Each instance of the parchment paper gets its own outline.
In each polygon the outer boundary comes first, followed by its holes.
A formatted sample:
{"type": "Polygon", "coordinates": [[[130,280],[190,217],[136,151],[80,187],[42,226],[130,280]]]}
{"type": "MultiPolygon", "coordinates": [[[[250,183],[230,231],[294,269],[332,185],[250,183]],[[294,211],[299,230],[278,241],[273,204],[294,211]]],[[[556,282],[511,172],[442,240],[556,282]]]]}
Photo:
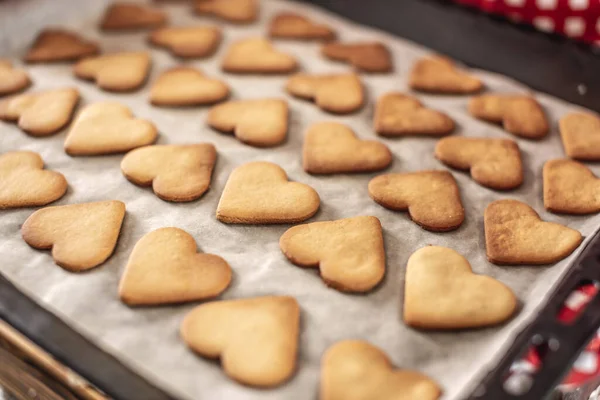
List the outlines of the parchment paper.
{"type": "MultiPolygon", "coordinates": [[[[515,198],[527,202],[546,220],[559,222],[580,230],[588,238],[600,224],[600,217],[571,217],[552,215],[543,209],[541,168],[545,160],[564,156],[556,126],[559,116],[576,108],[546,95],[537,96],[545,107],[553,128],[548,138],[538,142],[518,140],[524,156],[525,182],[520,189],[502,194],[479,186],[465,173],[455,172],[467,214],[463,227],[451,233],[437,234],[422,230],[403,213],[385,210],[368,198],[367,183],[376,174],[309,176],[301,168],[302,135],[312,123],[331,120],[349,124],[361,138],[376,139],[372,129],[373,101],[389,90],[407,91],[407,75],[414,61],[430,51],[398,38],[356,25],[311,6],[283,1],[263,1],[260,22],[249,26],[234,26],[194,16],[184,4],[163,5],[175,25],[216,24],[224,28],[224,40],[216,55],[207,60],[188,62],[212,76],[223,78],[232,88],[235,100],[273,96],[288,99],[291,109],[289,139],[283,146],[263,150],[243,145],[230,136],[214,132],[204,124],[207,108],[161,109],[148,105],[149,85],[163,69],[182,63],[165,51],[147,47],[144,33],[102,34],[95,28],[106,1],[71,2],[66,0],[5,2],[0,3],[1,55],[18,60],[39,29],[50,24],[70,27],[100,42],[104,51],[151,50],[153,59],[151,77],[143,89],[131,94],[111,94],[74,78],[69,64],[27,66],[35,84],[32,90],[77,86],[83,97],[81,106],[103,100],[115,100],[132,108],[136,116],[152,120],[160,130],[159,143],[213,142],[219,153],[211,190],[198,201],[177,205],[159,200],[151,191],[128,183],[119,170],[120,156],[68,157],[62,148],[66,130],[48,138],[31,138],[12,125],[0,122],[0,152],[24,149],[40,152],[48,168],[65,174],[70,188],[57,205],[112,199],[125,201],[127,213],[115,254],[103,265],[85,274],[69,273],[54,264],[48,252],[31,249],[20,237],[20,226],[34,210],[26,209],[0,212],[0,272],[78,330],[144,376],[175,395],[187,399],[289,399],[317,399],[320,356],[337,340],[363,338],[382,348],[398,367],[416,369],[433,377],[444,389],[446,399],[458,399],[474,388],[486,370],[535,312],[551,288],[561,277],[573,256],[550,267],[498,267],[486,262],[482,215],[487,203],[500,198],[515,198]],[[117,298],[117,284],[134,244],[146,233],[166,225],[180,227],[193,235],[202,251],[223,256],[235,270],[232,285],[221,298],[228,299],[267,295],[293,295],[302,307],[302,322],[297,375],[287,384],[275,390],[254,390],[237,384],[224,375],[218,364],[198,357],[189,352],[177,334],[181,320],[197,304],[132,309],[123,305],[117,298]],[[347,295],[326,287],[316,272],[291,265],[279,251],[278,239],[289,226],[234,226],[215,221],[215,208],[231,169],[254,159],[272,161],[285,168],[291,179],[309,184],[317,190],[322,200],[320,212],[310,221],[330,220],[361,215],[375,215],[383,222],[388,267],[386,280],[368,295],[347,295]],[[361,76],[368,92],[369,103],[361,112],[347,116],[328,115],[312,104],[289,97],[282,89],[287,77],[232,76],[221,73],[218,66],[226,48],[234,39],[263,35],[272,16],[279,11],[296,11],[335,27],[343,40],[384,40],[391,49],[395,64],[394,74],[361,76]],[[407,328],[401,318],[405,265],[410,254],[429,243],[452,247],[469,259],[475,272],[489,275],[511,286],[523,304],[514,320],[498,328],[458,332],[422,332],[407,328]]],[[[390,172],[446,168],[432,156],[436,140],[424,138],[380,139],[390,147],[395,157],[390,172]]],[[[447,111],[459,124],[458,136],[512,137],[497,126],[477,121],[466,114],[467,97],[418,95],[425,105],[447,111]]],[[[298,57],[304,71],[318,73],[346,71],[351,67],[322,59],[318,44],[278,41],[275,46],[298,57]]],[[[476,71],[492,92],[522,92],[527,89],[501,76],[476,71]]]]}

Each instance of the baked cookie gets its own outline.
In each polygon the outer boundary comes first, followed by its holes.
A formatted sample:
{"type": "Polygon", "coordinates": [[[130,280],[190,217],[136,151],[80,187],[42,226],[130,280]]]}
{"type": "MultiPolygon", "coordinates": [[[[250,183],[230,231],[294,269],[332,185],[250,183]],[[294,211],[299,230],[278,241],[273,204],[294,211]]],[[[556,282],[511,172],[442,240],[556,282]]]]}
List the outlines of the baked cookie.
{"type": "Polygon", "coordinates": [[[159,76],[153,84],[150,93],[150,101],[153,105],[160,106],[190,106],[212,104],[226,99],[229,95],[229,88],[226,83],[220,80],[207,77],[200,70],[190,67],[176,67],[165,71],[159,76]]]}
{"type": "Polygon", "coordinates": [[[565,151],[568,157],[579,160],[586,161],[600,161],[600,117],[594,114],[588,113],[570,113],[561,118],[559,122],[560,133],[565,151]]]}
{"type": "Polygon", "coordinates": [[[30,135],[38,137],[47,136],[55,133],[59,131],[68,124],[79,100],[79,91],[73,88],[57,89],[39,92],[22,94],[13,96],[0,101],[0,120],[16,122],[21,129],[30,135]]]}
{"type": "Polygon", "coordinates": [[[22,236],[26,243],[37,249],[51,249],[53,258],[56,264],[72,272],[79,272],[93,268],[105,262],[111,255],[115,248],[125,214],[125,204],[119,201],[102,201],[96,202],[47,207],[34,212],[25,222],[22,227],[22,236]]]}
{"type": "Polygon", "coordinates": [[[77,116],[65,140],[64,147],[67,154],[74,156],[102,155],[126,152],[135,148],[154,143],[158,134],[155,126],[149,121],[134,118],[129,108],[118,103],[112,102],[101,102],[86,106],[77,116]]]}
{"type": "Polygon", "coordinates": [[[0,59],[0,96],[17,93],[27,88],[31,83],[29,76],[25,70],[16,68],[13,67],[11,61],[0,59]]]}
{"type": "Polygon", "coordinates": [[[565,159],[550,160],[546,162],[543,168],[543,181],[544,203],[545,208],[555,213],[578,214],[588,214],[600,212],[600,179],[596,177],[590,169],[583,164],[578,162],[565,159]]]}
{"type": "Polygon", "coordinates": [[[128,180],[140,186],[151,186],[155,194],[161,199],[176,202],[184,202],[196,200],[202,196],[210,187],[212,172],[216,162],[217,154],[214,145],[206,143],[179,145],[155,145],[142,147],[131,151],[122,159],[121,170],[128,180]]]}
{"type": "Polygon", "coordinates": [[[39,34],[24,58],[24,61],[31,63],[76,61],[81,58],[95,55],[100,52],[99,46],[95,43],[82,38],[78,34],[62,29],[46,29],[39,34]]]}
{"type": "Polygon", "coordinates": [[[329,59],[348,63],[352,65],[357,71],[373,73],[384,73],[393,71],[393,64],[390,52],[384,44],[379,42],[367,42],[345,43],[336,42],[324,45],[321,50],[322,54],[329,59]]]}
{"type": "Polygon", "coordinates": [[[449,171],[439,171],[433,170],[408,173],[394,173],[377,176],[370,181],[368,187],[369,194],[375,202],[391,210],[408,211],[410,218],[416,223],[425,229],[436,232],[443,232],[456,229],[464,222],[465,214],[457,182],[449,171]]]}
{"type": "Polygon", "coordinates": [[[421,136],[443,136],[452,133],[455,127],[454,121],[444,113],[427,108],[416,98],[396,92],[390,92],[380,97],[377,102],[375,109],[374,122],[373,120],[374,129],[379,135],[387,137],[410,136],[408,135],[421,136]]]}
{"type": "Polygon", "coordinates": [[[193,309],[185,318],[181,326],[181,337],[191,349],[202,356],[212,359],[220,359],[222,367],[227,375],[243,384],[258,387],[272,387],[280,385],[292,377],[296,368],[299,329],[300,309],[297,302],[293,297],[283,296],[265,296],[255,298],[209,302],[193,309]]]}
{"type": "Polygon", "coordinates": [[[505,130],[517,136],[529,139],[539,139],[543,138],[548,134],[549,126],[542,107],[533,97],[525,95],[505,95],[489,94],[475,97],[471,99],[468,109],[470,114],[476,118],[495,123],[501,123],[505,130]]]}
{"type": "Polygon", "coordinates": [[[377,141],[363,140],[359,139],[353,131],[345,125],[335,122],[322,122],[314,124],[310,127],[304,137],[303,156],[303,167],[306,172],[316,174],[352,173],[378,171],[386,168],[392,163],[392,154],[386,145],[377,141]]]}
{"type": "Polygon", "coordinates": [[[496,325],[506,321],[516,312],[517,300],[512,290],[500,282],[488,276],[474,274],[468,261],[453,249],[437,246],[427,246],[418,250],[410,256],[407,264],[405,282],[405,293],[403,317],[406,324],[415,328],[440,330],[467,329],[496,325]]]}
{"type": "Polygon", "coordinates": [[[129,305],[156,305],[203,300],[217,297],[227,288],[231,280],[232,272],[230,267],[224,259],[216,255],[197,252],[196,242],[190,234],[179,228],[169,227],[155,230],[145,235],[138,241],[133,249],[119,285],[119,295],[122,301],[129,305]]]}
{"type": "Polygon", "coordinates": [[[484,215],[484,222],[487,256],[489,261],[497,265],[508,264],[514,265],[523,264],[540,265],[558,262],[572,253],[582,243],[582,236],[578,231],[556,223],[542,221],[537,213],[528,205],[520,201],[507,199],[494,201],[487,206],[484,215]]]}
{"type": "Polygon", "coordinates": [[[142,86],[146,80],[151,66],[151,58],[148,52],[123,52],[89,58],[79,61],[74,67],[74,73],[78,78],[95,81],[96,85],[104,90],[117,92],[132,91],[142,86]]]}
{"type": "Polygon", "coordinates": [[[326,41],[334,39],[336,35],[334,30],[327,25],[314,23],[304,16],[293,13],[284,12],[276,15],[271,21],[269,29],[269,35],[274,38],[286,39],[309,40],[321,40],[326,41]]]}
{"type": "Polygon", "coordinates": [[[123,2],[124,3],[115,3],[109,6],[105,12],[100,26],[102,30],[107,31],[139,30],[159,27],[166,24],[168,20],[166,13],[156,8],[150,7],[146,5],[123,2]]]}
{"type": "Polygon", "coordinates": [[[382,228],[378,218],[371,216],[363,216],[332,221],[316,222],[295,226],[287,230],[281,237],[279,242],[282,252],[293,263],[304,268],[318,268],[322,278],[328,286],[344,292],[368,292],[381,282],[385,274],[386,264],[382,228]]]}
{"type": "Polygon", "coordinates": [[[318,211],[320,200],[316,191],[307,185],[295,182],[289,182],[285,171],[276,164],[268,162],[251,162],[242,165],[233,170],[226,184],[217,208],[216,216],[219,221],[226,223],[249,224],[261,224],[294,223],[303,221],[311,217],[318,211]]]}
{"type": "Polygon", "coordinates": [[[461,170],[470,170],[471,177],[481,185],[498,190],[509,190],[519,187],[523,181],[523,170],[519,146],[515,141],[506,139],[449,137],[438,141],[435,150],[435,156],[446,165],[461,170]]]}
{"type": "Polygon", "coordinates": [[[321,364],[321,373],[320,400],[428,400],[437,400],[441,394],[441,390],[435,381],[420,373],[408,370],[394,369],[390,360],[382,350],[362,340],[346,340],[337,343],[330,347],[323,356],[321,364]]]}
{"type": "Polygon", "coordinates": [[[212,15],[227,21],[241,24],[250,23],[256,21],[259,11],[259,4],[257,0],[196,0],[195,7],[194,9],[197,15],[212,15]]]}
{"type": "Polygon", "coordinates": [[[289,113],[287,102],[280,99],[260,99],[256,100],[239,100],[226,102],[212,107],[209,112],[207,118],[208,125],[221,132],[233,133],[237,139],[244,143],[258,147],[269,147],[278,145],[285,141],[288,129],[288,117],[289,113]]]}
{"type": "Polygon", "coordinates": [[[67,189],[67,181],[62,174],[54,171],[44,170],[44,162],[38,153],[27,151],[13,151],[0,155],[0,209],[42,206],[57,200],[65,194],[67,189]]]}
{"type": "Polygon", "coordinates": [[[318,107],[329,112],[343,114],[352,113],[362,108],[365,98],[363,86],[357,74],[313,75],[301,73],[293,76],[289,79],[286,85],[287,92],[296,97],[308,100],[314,101],[318,107]]]}
{"type": "Polygon", "coordinates": [[[250,38],[237,41],[230,45],[222,61],[221,67],[223,71],[231,73],[248,74],[284,74],[293,72],[298,68],[298,64],[296,60],[293,56],[279,51],[272,46],[271,42],[266,39],[260,38],[250,38]]]}
{"type": "Polygon", "coordinates": [[[197,26],[195,27],[166,27],[158,29],[152,32],[149,37],[149,42],[154,45],[166,48],[175,56],[185,58],[202,58],[210,56],[215,52],[221,42],[222,36],[220,28],[209,26],[197,26]]]}
{"type": "Polygon", "coordinates": [[[409,79],[409,85],[412,89],[425,92],[452,94],[469,94],[476,93],[482,90],[484,86],[481,80],[459,69],[453,61],[447,58],[438,56],[434,56],[421,59],[414,64],[409,79]]]}

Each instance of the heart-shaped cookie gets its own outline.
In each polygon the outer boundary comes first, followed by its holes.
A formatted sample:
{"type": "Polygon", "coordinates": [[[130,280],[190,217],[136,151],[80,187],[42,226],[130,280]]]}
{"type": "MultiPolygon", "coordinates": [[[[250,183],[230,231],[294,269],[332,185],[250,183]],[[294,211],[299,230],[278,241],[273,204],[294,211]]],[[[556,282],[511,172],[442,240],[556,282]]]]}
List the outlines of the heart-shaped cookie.
{"type": "Polygon", "coordinates": [[[27,53],[24,60],[31,63],[44,62],[57,62],[74,61],[84,57],[91,56],[99,53],[100,49],[96,43],[82,39],[79,35],[63,29],[46,29],[40,33],[27,53]]]}
{"type": "Polygon", "coordinates": [[[311,217],[318,211],[320,200],[316,191],[306,184],[288,181],[287,175],[283,169],[274,163],[266,162],[251,162],[240,166],[233,170],[227,182],[218,205],[216,215],[218,220],[225,223],[257,224],[293,223],[303,221],[311,217]]]}
{"type": "Polygon", "coordinates": [[[168,19],[165,12],[155,8],[140,4],[128,3],[114,3],[108,7],[104,15],[100,26],[102,30],[107,31],[135,30],[142,29],[155,28],[163,25],[167,23],[168,19]]]}
{"type": "Polygon", "coordinates": [[[345,62],[350,64],[358,71],[374,73],[379,73],[392,72],[393,66],[391,55],[389,51],[385,45],[379,42],[368,42],[346,43],[335,42],[327,44],[322,47],[321,53],[326,57],[332,60],[345,62]]]}
{"type": "Polygon", "coordinates": [[[75,156],[80,155],[101,155],[126,152],[135,148],[151,144],[156,140],[158,134],[155,126],[149,121],[134,118],[128,107],[114,102],[101,102],[89,105],[80,112],[74,122],[65,140],[64,148],[67,154],[75,156]]]}
{"type": "Polygon", "coordinates": [[[271,22],[269,30],[269,35],[274,38],[306,40],[331,40],[335,38],[336,34],[329,26],[321,24],[316,24],[304,16],[293,13],[284,12],[276,15],[271,22]]]}
{"type": "Polygon", "coordinates": [[[210,56],[215,52],[221,41],[222,36],[220,28],[208,26],[199,26],[197,27],[167,27],[156,30],[149,35],[149,40],[152,44],[166,48],[175,56],[186,58],[201,58],[210,56]]]}
{"type": "Polygon", "coordinates": [[[365,99],[363,87],[361,82],[357,75],[353,74],[323,75],[312,75],[300,73],[294,76],[289,79],[286,85],[287,92],[296,97],[313,101],[322,109],[329,112],[343,114],[355,112],[363,106],[365,99]]]}
{"type": "Polygon", "coordinates": [[[438,141],[435,150],[435,157],[449,166],[461,170],[469,170],[473,179],[481,185],[498,190],[507,190],[519,187],[523,181],[523,170],[520,151],[517,143],[507,139],[448,137],[438,141]]]}
{"type": "Polygon", "coordinates": [[[260,387],[272,387],[282,384],[294,374],[297,356],[300,310],[297,302],[293,297],[283,296],[266,296],[247,299],[220,301],[216,301],[200,305],[191,311],[185,318],[181,326],[181,336],[188,346],[197,353],[211,359],[220,358],[222,367],[227,375],[239,382],[248,385],[260,387]]]}
{"type": "Polygon", "coordinates": [[[501,123],[505,130],[517,136],[529,139],[540,139],[546,136],[549,130],[549,126],[546,117],[542,108],[539,104],[533,97],[524,95],[490,95],[483,95],[472,98],[469,104],[469,113],[476,118],[495,123],[501,123]]]}
{"type": "Polygon", "coordinates": [[[187,106],[211,104],[221,101],[228,97],[229,93],[229,88],[223,81],[206,77],[202,72],[194,68],[188,67],[175,67],[164,72],[157,78],[152,87],[150,94],[150,101],[153,105],[162,106],[187,106]]]}
{"type": "Polygon", "coordinates": [[[282,143],[286,138],[288,127],[288,105],[284,100],[276,99],[261,99],[259,100],[245,100],[231,101],[217,105],[211,108],[208,114],[207,121],[208,125],[221,132],[233,133],[237,139],[244,143],[254,146],[261,147],[275,146],[282,143]]]}
{"type": "Polygon", "coordinates": [[[215,147],[211,144],[202,143],[186,145],[159,145],[147,146],[133,150],[124,157],[121,163],[121,170],[128,180],[142,186],[151,186],[157,196],[164,200],[178,202],[192,201],[201,197],[208,189],[210,185],[213,168],[215,164],[217,155],[215,147]]]}
{"type": "Polygon", "coordinates": [[[158,229],[143,236],[134,247],[120,282],[119,295],[122,301],[129,305],[155,305],[187,302],[214,298],[223,292],[228,286],[231,280],[231,268],[223,258],[212,254],[198,253],[194,238],[184,230],[178,228],[171,227],[158,229]]]}
{"type": "Polygon", "coordinates": [[[380,97],[377,101],[373,123],[374,129],[379,135],[387,137],[407,136],[411,135],[422,136],[443,136],[451,133],[455,127],[454,121],[444,113],[427,108],[416,98],[396,92],[390,92],[380,97]]]}
{"type": "Polygon", "coordinates": [[[65,89],[57,89],[34,93],[26,93],[14,96],[0,101],[0,120],[9,121],[17,121],[19,127],[24,131],[33,136],[47,136],[57,132],[67,125],[79,100],[79,94],[78,90],[71,88],[65,89]]]}
{"type": "Polygon", "coordinates": [[[84,271],[95,267],[105,262],[114,251],[125,214],[125,204],[119,201],[102,201],[98,202],[46,207],[35,212],[26,220],[22,227],[22,238],[31,246],[37,249],[52,249],[52,256],[56,264],[72,272],[84,271]]]}
{"type": "Polygon", "coordinates": [[[298,68],[298,63],[294,57],[285,53],[279,51],[272,46],[271,42],[266,39],[260,38],[250,38],[248,39],[243,39],[233,43],[229,48],[223,59],[221,66],[222,70],[231,73],[282,74],[292,72],[298,68]]]}
{"type": "Polygon", "coordinates": [[[259,4],[257,0],[196,0],[194,11],[198,14],[203,15],[212,15],[227,21],[237,23],[249,23],[255,21],[257,18],[259,10],[259,4]]]}
{"type": "Polygon", "coordinates": [[[544,164],[543,174],[544,205],[546,209],[556,213],[577,214],[588,214],[600,212],[600,179],[596,177],[590,169],[583,164],[578,162],[565,159],[549,160],[544,164]]]}
{"type": "Polygon", "coordinates": [[[43,161],[39,154],[29,151],[14,151],[0,155],[0,209],[39,206],[48,204],[62,197],[67,189],[67,182],[64,176],[57,172],[45,170],[43,161]]]}
{"type": "Polygon", "coordinates": [[[520,201],[507,199],[494,201],[487,206],[484,215],[484,222],[487,256],[489,261],[495,264],[524,264],[539,265],[555,263],[570,255],[579,245],[582,241],[582,236],[578,231],[556,223],[542,221],[537,213],[528,205],[520,201]]]}
{"type": "Polygon", "coordinates": [[[469,94],[478,92],[483,89],[483,83],[477,78],[466,73],[457,68],[454,62],[444,57],[437,56],[421,59],[415,63],[411,72],[409,80],[409,84],[412,89],[426,92],[454,94],[469,94]]]}
{"type": "Polygon", "coordinates": [[[433,380],[422,374],[414,371],[394,369],[390,360],[382,350],[365,341],[357,340],[345,340],[332,345],[323,356],[321,364],[321,383],[319,400],[435,400],[439,398],[441,391],[438,385],[433,380]]]}
{"type": "Polygon", "coordinates": [[[135,90],[143,85],[150,70],[151,60],[149,53],[143,52],[123,52],[89,58],[79,61],[74,67],[74,74],[78,77],[82,79],[95,81],[96,85],[105,90],[119,92],[135,90]]]}
{"type": "Polygon", "coordinates": [[[565,151],[568,157],[579,160],[588,161],[600,161],[600,116],[589,113],[580,113],[570,113],[561,118],[559,122],[560,133],[565,151]]]}
{"type": "Polygon", "coordinates": [[[378,171],[384,169],[392,163],[392,155],[388,147],[382,143],[376,141],[360,140],[352,130],[343,124],[334,122],[321,122],[310,127],[305,135],[303,151],[303,167],[306,172],[317,174],[324,174],[345,173],[378,171]]]}
{"type": "Polygon", "coordinates": [[[28,87],[31,83],[29,76],[25,70],[14,68],[9,61],[0,59],[0,96],[17,93],[28,87]]]}
{"type": "Polygon", "coordinates": [[[428,246],[418,250],[410,256],[406,269],[404,306],[403,317],[406,324],[415,328],[428,329],[465,329],[482,327],[499,324],[509,319],[516,312],[517,300],[511,289],[491,277],[474,274],[468,261],[453,249],[437,246],[428,246]]]}
{"type": "Polygon", "coordinates": [[[369,182],[368,188],[371,198],[379,204],[389,209],[403,211],[407,210],[412,220],[425,229],[436,232],[442,232],[456,229],[464,222],[465,214],[458,186],[452,174],[447,171],[422,171],[410,173],[396,173],[381,175],[374,178],[369,182]]]}
{"type": "Polygon", "coordinates": [[[374,288],[384,277],[386,266],[384,244],[381,223],[376,217],[368,216],[364,216],[331,221],[317,222],[295,226],[287,230],[281,237],[279,242],[281,250],[290,261],[299,266],[309,268],[319,268],[321,276],[327,285],[344,292],[366,292],[374,288]]]}

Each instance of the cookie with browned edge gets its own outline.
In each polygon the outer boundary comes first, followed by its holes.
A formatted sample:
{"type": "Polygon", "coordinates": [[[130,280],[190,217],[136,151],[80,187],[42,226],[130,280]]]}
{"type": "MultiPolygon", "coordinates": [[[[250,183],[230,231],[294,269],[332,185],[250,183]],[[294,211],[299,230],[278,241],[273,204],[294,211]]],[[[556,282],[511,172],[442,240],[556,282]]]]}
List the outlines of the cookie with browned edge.
{"type": "Polygon", "coordinates": [[[201,15],[211,15],[229,22],[241,24],[246,24],[256,21],[259,11],[259,4],[258,0],[196,0],[194,8],[195,13],[201,15]]]}
{"type": "Polygon", "coordinates": [[[155,28],[164,25],[168,22],[167,14],[160,9],[141,4],[124,2],[120,3],[115,3],[109,6],[105,12],[100,26],[103,31],[118,31],[137,30],[155,28]]]}
{"type": "Polygon", "coordinates": [[[224,81],[206,76],[200,70],[190,67],[175,67],[161,73],[153,84],[150,93],[150,101],[153,105],[174,107],[179,106],[191,106],[212,104],[226,99],[229,95],[229,87],[224,81]]]}
{"type": "Polygon", "coordinates": [[[25,70],[19,68],[15,68],[10,61],[0,59],[0,96],[17,93],[27,88],[31,83],[29,76],[25,70]]]}
{"type": "Polygon", "coordinates": [[[326,41],[334,39],[336,35],[334,30],[330,27],[326,25],[316,23],[301,15],[287,12],[283,12],[276,15],[271,21],[269,29],[269,35],[274,38],[285,39],[308,40],[321,40],[326,41]]]}
{"type": "Polygon", "coordinates": [[[33,44],[24,58],[25,62],[32,63],[57,62],[75,61],[85,57],[96,55],[100,52],[99,46],[95,43],[87,40],[75,33],[61,28],[55,28],[42,31],[36,38],[33,44]]]}
{"type": "Polygon", "coordinates": [[[316,75],[300,73],[293,76],[287,81],[286,88],[287,92],[296,97],[308,100],[314,101],[317,106],[326,111],[333,113],[343,114],[352,113],[359,110],[363,105],[365,101],[364,89],[359,77],[355,74],[338,74],[316,75]]]}
{"type": "Polygon", "coordinates": [[[212,55],[218,47],[222,38],[221,30],[217,27],[209,26],[194,26],[190,27],[166,27],[157,29],[150,34],[148,39],[151,44],[165,48],[175,56],[185,58],[204,58],[212,55]]]}
{"type": "Polygon", "coordinates": [[[438,56],[433,56],[418,60],[414,65],[409,78],[409,85],[412,89],[425,92],[451,94],[469,94],[476,93],[482,90],[484,86],[482,81],[462,70],[451,60],[447,58],[438,56]]]}
{"type": "Polygon", "coordinates": [[[562,117],[559,122],[560,133],[565,151],[568,157],[583,161],[600,161],[600,118],[597,114],[578,112],[580,113],[571,113],[562,117]]]}
{"type": "Polygon", "coordinates": [[[546,209],[555,213],[576,214],[590,214],[600,212],[600,179],[587,167],[583,164],[578,162],[566,159],[556,159],[545,162],[543,169],[543,187],[544,205],[546,209]]]}
{"type": "Polygon", "coordinates": [[[74,66],[74,74],[79,78],[94,81],[99,88],[109,91],[120,92],[132,91],[141,87],[145,82],[149,72],[151,64],[151,58],[149,53],[145,52],[122,52],[88,58],[80,61],[74,66]]]}
{"type": "Polygon", "coordinates": [[[267,39],[259,38],[248,38],[239,40],[230,45],[222,61],[221,67],[223,71],[231,73],[244,74],[284,74],[293,72],[299,67],[295,57],[276,49],[267,39]]]}
{"type": "Polygon", "coordinates": [[[382,42],[362,42],[346,43],[336,42],[327,44],[322,47],[321,52],[324,56],[332,60],[344,62],[351,64],[357,71],[373,73],[384,73],[393,71],[393,64],[391,55],[387,47],[382,42]]]}

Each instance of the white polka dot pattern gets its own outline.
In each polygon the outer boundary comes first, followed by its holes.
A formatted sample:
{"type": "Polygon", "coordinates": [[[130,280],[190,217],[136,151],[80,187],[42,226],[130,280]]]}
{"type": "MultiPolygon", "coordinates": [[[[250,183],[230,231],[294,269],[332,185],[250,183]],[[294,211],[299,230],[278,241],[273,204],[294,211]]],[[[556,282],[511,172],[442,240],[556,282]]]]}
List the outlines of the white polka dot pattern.
{"type": "Polygon", "coordinates": [[[569,17],[565,19],[564,28],[565,33],[569,36],[574,37],[578,37],[583,35],[586,27],[584,19],[580,17],[569,17]]]}

